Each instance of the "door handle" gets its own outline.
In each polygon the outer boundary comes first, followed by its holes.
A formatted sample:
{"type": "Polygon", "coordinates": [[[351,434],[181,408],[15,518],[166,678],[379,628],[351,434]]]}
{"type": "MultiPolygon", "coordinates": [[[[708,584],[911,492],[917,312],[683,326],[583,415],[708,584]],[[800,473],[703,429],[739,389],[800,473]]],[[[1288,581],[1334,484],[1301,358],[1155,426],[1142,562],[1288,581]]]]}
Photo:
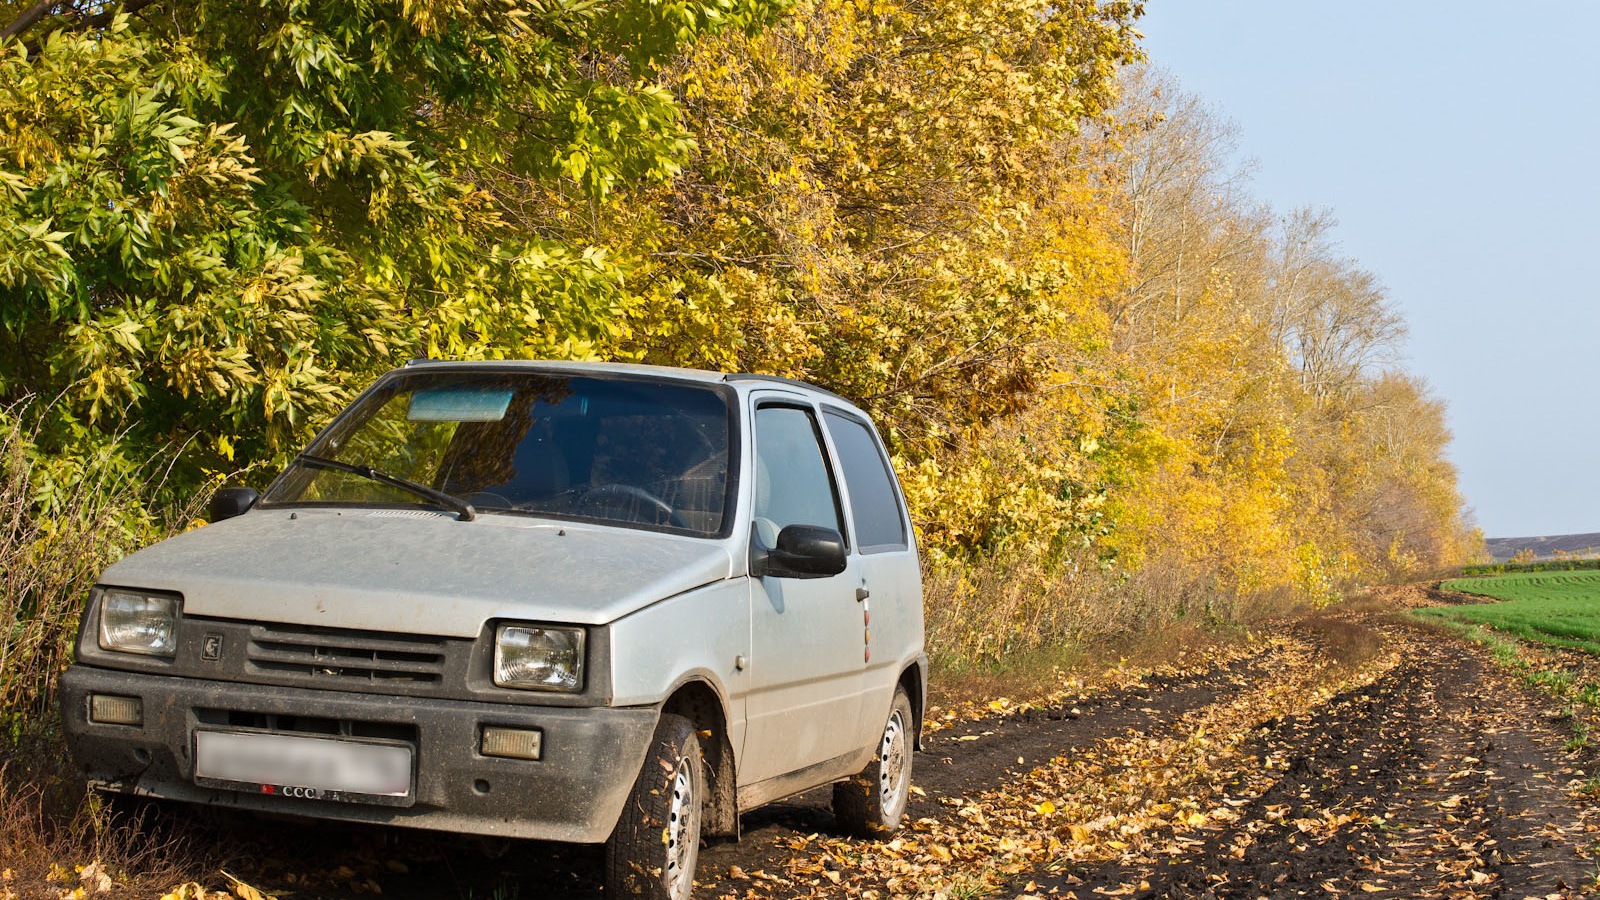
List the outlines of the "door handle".
{"type": "Polygon", "coordinates": [[[862,602],[867,600],[870,595],[870,591],[866,588],[862,587],[858,587],[855,592],[855,598],[857,602],[862,602]]]}

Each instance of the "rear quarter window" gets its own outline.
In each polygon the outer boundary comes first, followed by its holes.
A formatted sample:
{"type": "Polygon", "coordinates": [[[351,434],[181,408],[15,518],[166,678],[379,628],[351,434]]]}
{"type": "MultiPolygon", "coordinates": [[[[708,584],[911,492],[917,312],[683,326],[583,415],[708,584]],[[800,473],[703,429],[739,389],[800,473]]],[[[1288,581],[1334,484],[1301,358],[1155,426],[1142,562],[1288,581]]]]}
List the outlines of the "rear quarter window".
{"type": "Polygon", "coordinates": [[[868,425],[857,418],[827,409],[824,414],[828,429],[836,448],[850,500],[851,520],[856,532],[857,543],[863,553],[882,552],[908,549],[909,543],[900,499],[890,467],[868,425]]]}

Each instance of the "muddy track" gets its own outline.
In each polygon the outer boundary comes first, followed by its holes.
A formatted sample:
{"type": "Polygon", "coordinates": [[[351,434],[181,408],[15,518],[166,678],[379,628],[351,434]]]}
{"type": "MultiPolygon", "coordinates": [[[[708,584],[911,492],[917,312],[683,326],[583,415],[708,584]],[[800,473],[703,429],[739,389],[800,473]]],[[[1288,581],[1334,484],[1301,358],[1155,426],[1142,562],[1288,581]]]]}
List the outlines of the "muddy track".
{"type": "MultiPolygon", "coordinates": [[[[917,760],[917,795],[902,842],[890,845],[845,840],[835,833],[826,790],[813,792],[745,816],[743,840],[709,845],[701,854],[698,897],[991,896],[1281,897],[1362,894],[1395,897],[1563,897],[1591,884],[1596,870],[1588,854],[1600,828],[1591,801],[1575,800],[1570,787],[1597,761],[1569,753],[1550,705],[1504,675],[1475,649],[1408,627],[1337,618],[1298,624],[1289,637],[1227,666],[968,722],[933,734],[917,760]],[[1236,730],[1211,739],[1197,736],[1217,727],[1236,730]]],[[[485,845],[409,832],[231,821],[218,841],[234,849],[233,870],[252,883],[298,899],[373,895],[407,898],[598,898],[597,850],[515,842],[485,845]]]]}
{"type": "MultiPolygon", "coordinates": [[[[1273,656],[1262,651],[1214,670],[1175,676],[1151,675],[1132,687],[970,722],[927,737],[925,750],[916,756],[914,783],[919,790],[908,809],[908,818],[949,817],[948,799],[1003,786],[1009,779],[1049,761],[1065,748],[1088,746],[1114,735],[1167,725],[1188,711],[1213,703],[1220,697],[1243,688],[1265,674],[1273,656]]],[[[780,872],[795,855],[796,844],[813,835],[834,832],[829,789],[819,789],[745,816],[742,840],[710,847],[701,855],[701,884],[707,896],[735,893],[758,884],[760,896],[774,898],[806,893],[778,879],[752,878],[749,873],[780,872]]]]}
{"type": "Polygon", "coordinates": [[[1491,671],[1477,654],[1458,645],[1405,636],[1408,660],[1374,684],[1339,695],[1310,715],[1275,721],[1251,742],[1254,754],[1277,778],[1239,810],[1239,820],[1172,839],[1160,856],[1032,876],[1033,891],[1071,897],[1129,896],[1142,898],[1367,895],[1383,897],[1563,897],[1592,881],[1595,863],[1579,855],[1593,839],[1565,787],[1580,770],[1548,726],[1549,712],[1491,671]]]}

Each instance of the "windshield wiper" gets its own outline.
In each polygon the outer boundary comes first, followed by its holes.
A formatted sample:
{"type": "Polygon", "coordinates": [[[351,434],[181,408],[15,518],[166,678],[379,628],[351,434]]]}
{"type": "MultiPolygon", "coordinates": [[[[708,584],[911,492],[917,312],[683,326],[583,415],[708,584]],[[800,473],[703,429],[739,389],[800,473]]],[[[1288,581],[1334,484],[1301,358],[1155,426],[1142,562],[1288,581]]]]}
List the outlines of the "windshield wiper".
{"type": "Polygon", "coordinates": [[[385,484],[405,490],[458,512],[460,521],[472,521],[477,515],[473,505],[466,500],[417,482],[387,473],[368,465],[358,465],[309,454],[301,453],[295,461],[310,468],[329,469],[352,473],[385,484]]]}

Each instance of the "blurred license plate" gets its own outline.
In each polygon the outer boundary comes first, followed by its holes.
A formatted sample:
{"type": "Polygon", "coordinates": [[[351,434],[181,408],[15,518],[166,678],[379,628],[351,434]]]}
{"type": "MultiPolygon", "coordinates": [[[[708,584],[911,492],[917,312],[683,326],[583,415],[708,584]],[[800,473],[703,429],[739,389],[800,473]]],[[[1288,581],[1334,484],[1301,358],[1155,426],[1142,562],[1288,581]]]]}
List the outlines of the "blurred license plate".
{"type": "Polygon", "coordinates": [[[198,731],[195,735],[195,782],[299,798],[357,802],[382,802],[411,795],[412,753],[411,747],[274,734],[198,731]]]}

